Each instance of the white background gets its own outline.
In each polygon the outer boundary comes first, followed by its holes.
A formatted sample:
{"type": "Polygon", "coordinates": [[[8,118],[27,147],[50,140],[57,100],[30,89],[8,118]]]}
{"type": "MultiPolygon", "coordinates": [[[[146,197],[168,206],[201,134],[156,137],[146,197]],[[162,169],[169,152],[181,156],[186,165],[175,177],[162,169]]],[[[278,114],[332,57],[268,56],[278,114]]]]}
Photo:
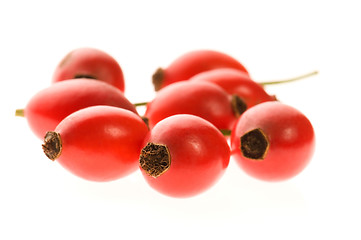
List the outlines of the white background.
{"type": "Polygon", "coordinates": [[[361,132],[359,111],[361,99],[359,92],[361,53],[360,23],[361,19],[359,1],[226,1],[85,1],[0,1],[0,47],[1,105],[0,218],[0,239],[207,239],[211,237],[226,239],[324,239],[332,237],[336,239],[361,239],[360,227],[361,203],[360,191],[361,175],[360,138],[361,132]],[[76,47],[95,47],[110,53],[121,64],[126,80],[126,96],[134,102],[151,100],[154,94],[150,78],[157,67],[166,65],[185,52],[196,49],[210,49],[222,51],[235,57],[245,65],[255,80],[283,79],[318,70],[317,76],[297,82],[267,88],[270,94],[276,94],[279,100],[300,109],[313,123],[317,137],[316,151],[311,163],[301,174],[288,181],[277,183],[267,183],[248,177],[232,161],[222,179],[210,190],[196,197],[185,199],[174,199],[159,194],[149,187],[138,172],[120,180],[108,183],[93,183],[78,178],[65,171],[61,166],[48,160],[42,152],[41,143],[30,130],[25,119],[13,116],[15,109],[24,107],[32,95],[49,85],[53,71],[62,57],[76,47]]]}

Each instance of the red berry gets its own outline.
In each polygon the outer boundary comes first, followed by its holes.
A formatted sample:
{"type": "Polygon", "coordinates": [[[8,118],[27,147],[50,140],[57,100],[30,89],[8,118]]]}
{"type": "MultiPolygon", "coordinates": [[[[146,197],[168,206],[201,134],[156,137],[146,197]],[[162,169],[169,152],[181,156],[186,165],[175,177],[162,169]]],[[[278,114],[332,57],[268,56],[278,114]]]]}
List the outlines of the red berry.
{"type": "Polygon", "coordinates": [[[158,122],[167,117],[177,114],[192,114],[203,118],[215,125],[218,129],[231,130],[238,117],[246,108],[242,101],[236,97],[232,99],[224,90],[217,85],[205,82],[187,81],[175,83],[159,91],[156,96],[148,105],[144,116],[149,119],[149,127],[151,128],[158,122]]]}
{"type": "Polygon", "coordinates": [[[169,117],[158,123],[150,132],[146,138],[144,144],[139,160],[141,172],[150,186],[161,193],[173,197],[188,197],[197,195],[205,191],[215,184],[223,174],[229,163],[230,151],[228,144],[223,136],[212,124],[205,120],[196,116],[184,114],[169,117]]]}
{"type": "Polygon", "coordinates": [[[127,109],[137,114],[137,112],[134,106],[124,95],[120,90],[110,85],[100,81],[88,79],[75,79],[70,81],[65,81],[53,84],[47,88],[42,90],[31,98],[24,110],[24,114],[32,131],[40,138],[42,139],[47,131],[52,131],[59,123],[63,119],[70,114],[80,109],[91,106],[98,105],[108,105],[127,109]]]}
{"type": "Polygon", "coordinates": [[[222,88],[227,92],[232,95],[236,95],[240,97],[244,101],[248,108],[260,103],[268,101],[273,101],[277,99],[275,97],[268,94],[261,85],[251,79],[249,75],[246,73],[237,69],[225,68],[219,68],[200,73],[194,76],[189,79],[191,81],[201,81],[210,82],[216,84],[222,88]]]}
{"type": "Polygon", "coordinates": [[[111,181],[127,175],[138,169],[138,160],[143,141],[148,132],[148,128],[141,118],[133,112],[120,108],[108,106],[93,106],[75,112],[64,119],[54,130],[47,133],[44,139],[44,143],[43,148],[45,153],[50,159],[55,160],[72,173],[84,179],[95,181],[111,181]]]}
{"type": "Polygon", "coordinates": [[[121,68],[117,61],[111,56],[107,53],[97,49],[91,48],[79,48],[72,51],[65,56],[59,64],[56,69],[53,76],[53,82],[57,82],[65,80],[80,78],[88,78],[100,80],[110,84],[114,86],[124,92],[125,85],[123,73],[121,68]]]}
{"type": "Polygon", "coordinates": [[[301,112],[294,108],[279,102],[266,102],[253,107],[243,113],[236,124],[231,136],[231,145],[232,153],[240,167],[247,173],[252,176],[259,179],[269,181],[277,181],[289,179],[302,171],[308,164],[314,152],[315,140],[314,130],[309,120],[301,112]]]}
{"type": "Polygon", "coordinates": [[[206,71],[213,69],[220,68],[232,68],[240,70],[248,74],[247,70],[245,68],[239,61],[232,57],[224,53],[216,51],[208,50],[196,50],[184,54],[176,59],[166,68],[159,68],[153,75],[153,83],[156,91],[175,82],[187,80],[191,77],[201,72],[206,71]]]}

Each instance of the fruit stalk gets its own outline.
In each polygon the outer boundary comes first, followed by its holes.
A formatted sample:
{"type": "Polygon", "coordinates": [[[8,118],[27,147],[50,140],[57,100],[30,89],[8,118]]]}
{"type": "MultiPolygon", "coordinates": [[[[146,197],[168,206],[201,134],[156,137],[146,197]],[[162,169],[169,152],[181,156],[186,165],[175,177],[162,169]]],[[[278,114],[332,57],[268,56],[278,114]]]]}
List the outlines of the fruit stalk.
{"type": "Polygon", "coordinates": [[[317,72],[319,71],[314,71],[312,72],[298,76],[296,77],[283,80],[267,81],[263,81],[257,82],[260,84],[264,86],[269,85],[273,85],[278,84],[291,82],[299,80],[313,76],[319,73],[317,72]]]}
{"type": "Polygon", "coordinates": [[[24,111],[24,109],[16,109],[15,114],[15,116],[24,117],[25,116],[24,111]]]}

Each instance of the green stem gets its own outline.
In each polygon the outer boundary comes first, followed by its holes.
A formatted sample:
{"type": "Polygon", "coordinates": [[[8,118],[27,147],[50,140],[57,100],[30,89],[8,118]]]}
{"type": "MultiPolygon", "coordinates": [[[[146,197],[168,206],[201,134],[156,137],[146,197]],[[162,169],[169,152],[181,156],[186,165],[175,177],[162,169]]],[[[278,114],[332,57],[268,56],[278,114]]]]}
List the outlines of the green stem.
{"type": "Polygon", "coordinates": [[[293,78],[282,80],[271,81],[259,82],[258,83],[264,86],[269,85],[271,85],[285,83],[291,82],[303,79],[318,74],[318,71],[314,71],[303,75],[298,76],[293,78]]]}
{"type": "Polygon", "coordinates": [[[15,116],[24,117],[25,116],[24,111],[24,109],[16,109],[15,114],[15,116]]]}
{"type": "Polygon", "coordinates": [[[225,136],[230,136],[231,134],[231,130],[225,129],[220,129],[221,133],[225,136]]]}
{"type": "Polygon", "coordinates": [[[136,107],[142,106],[146,106],[149,102],[140,102],[138,103],[137,103],[132,104],[136,107]]]}

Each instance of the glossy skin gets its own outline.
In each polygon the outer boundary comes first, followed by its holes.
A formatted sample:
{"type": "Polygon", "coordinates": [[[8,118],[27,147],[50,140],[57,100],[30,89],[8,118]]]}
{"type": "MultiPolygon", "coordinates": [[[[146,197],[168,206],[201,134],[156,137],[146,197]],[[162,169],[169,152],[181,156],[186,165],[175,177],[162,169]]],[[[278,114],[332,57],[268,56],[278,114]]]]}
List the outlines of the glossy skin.
{"type": "Polygon", "coordinates": [[[105,105],[114,106],[127,109],[135,113],[137,113],[135,106],[128,100],[120,90],[106,83],[100,81],[88,79],[76,79],[69,81],[64,81],[53,84],[47,88],[40,91],[31,98],[24,110],[24,114],[32,131],[40,138],[43,139],[47,131],[52,131],[59,123],[63,119],[70,114],[80,109],[91,106],[98,105],[105,105]]]}
{"type": "Polygon", "coordinates": [[[81,178],[93,181],[111,181],[128,175],[138,169],[138,160],[143,141],[148,132],[148,128],[144,122],[139,116],[132,112],[127,110],[109,106],[93,106],[78,111],[70,115],[66,118],[56,127],[55,132],[59,133],[62,141],[63,148],[59,157],[55,160],[72,173],[81,178]]]}
{"type": "Polygon", "coordinates": [[[164,77],[160,88],[162,88],[176,82],[180,81],[187,80],[191,77],[199,73],[213,69],[220,68],[232,68],[237,69],[248,74],[246,69],[239,61],[232,57],[224,53],[216,51],[210,50],[196,50],[184,54],[179,57],[172,62],[168,67],[163,69],[164,77]]]}
{"type": "Polygon", "coordinates": [[[56,69],[53,75],[53,82],[58,82],[60,81],[78,78],[80,78],[76,76],[87,76],[91,78],[103,81],[114,86],[124,92],[125,86],[123,73],[121,68],[117,61],[113,57],[106,53],[100,50],[92,48],[79,48],[72,51],[65,56],[59,64],[56,69]]]}
{"type": "Polygon", "coordinates": [[[239,96],[246,104],[248,108],[263,102],[270,101],[274,101],[277,99],[275,97],[268,94],[261,85],[252,80],[249,75],[242,71],[236,69],[226,68],[220,68],[203,72],[196,75],[190,78],[189,81],[199,81],[210,82],[216,84],[222,88],[231,95],[235,94],[239,96]]]}
{"type": "Polygon", "coordinates": [[[261,180],[268,181],[277,181],[286,180],[295,176],[301,172],[308,164],[312,157],[315,145],[315,136],[313,128],[309,120],[301,112],[294,108],[279,102],[266,102],[255,106],[243,113],[232,132],[231,139],[231,145],[232,155],[240,167],[249,175],[261,180]],[[266,136],[269,142],[269,148],[264,159],[256,160],[244,157],[240,149],[240,138],[246,133],[256,128],[260,128],[266,136]]]}
{"type": "Polygon", "coordinates": [[[192,114],[203,118],[209,121],[220,129],[232,129],[237,117],[232,110],[230,96],[222,89],[214,84],[203,82],[196,82],[184,81],[182,82],[175,83],[159,91],[156,96],[148,105],[144,116],[149,119],[149,127],[152,128],[157,123],[163,119],[172,115],[179,114],[192,114]]]}
{"type": "Polygon", "coordinates": [[[150,186],[159,192],[168,196],[175,197],[189,197],[197,195],[205,191],[211,187],[218,181],[225,171],[229,163],[230,151],[228,144],[222,134],[211,124],[205,120],[192,115],[181,114],[169,117],[158,123],[150,132],[146,138],[143,145],[144,146],[149,142],[167,145],[171,158],[171,164],[168,170],[157,178],[150,177],[141,167],[141,171],[145,179],[150,186]]]}

